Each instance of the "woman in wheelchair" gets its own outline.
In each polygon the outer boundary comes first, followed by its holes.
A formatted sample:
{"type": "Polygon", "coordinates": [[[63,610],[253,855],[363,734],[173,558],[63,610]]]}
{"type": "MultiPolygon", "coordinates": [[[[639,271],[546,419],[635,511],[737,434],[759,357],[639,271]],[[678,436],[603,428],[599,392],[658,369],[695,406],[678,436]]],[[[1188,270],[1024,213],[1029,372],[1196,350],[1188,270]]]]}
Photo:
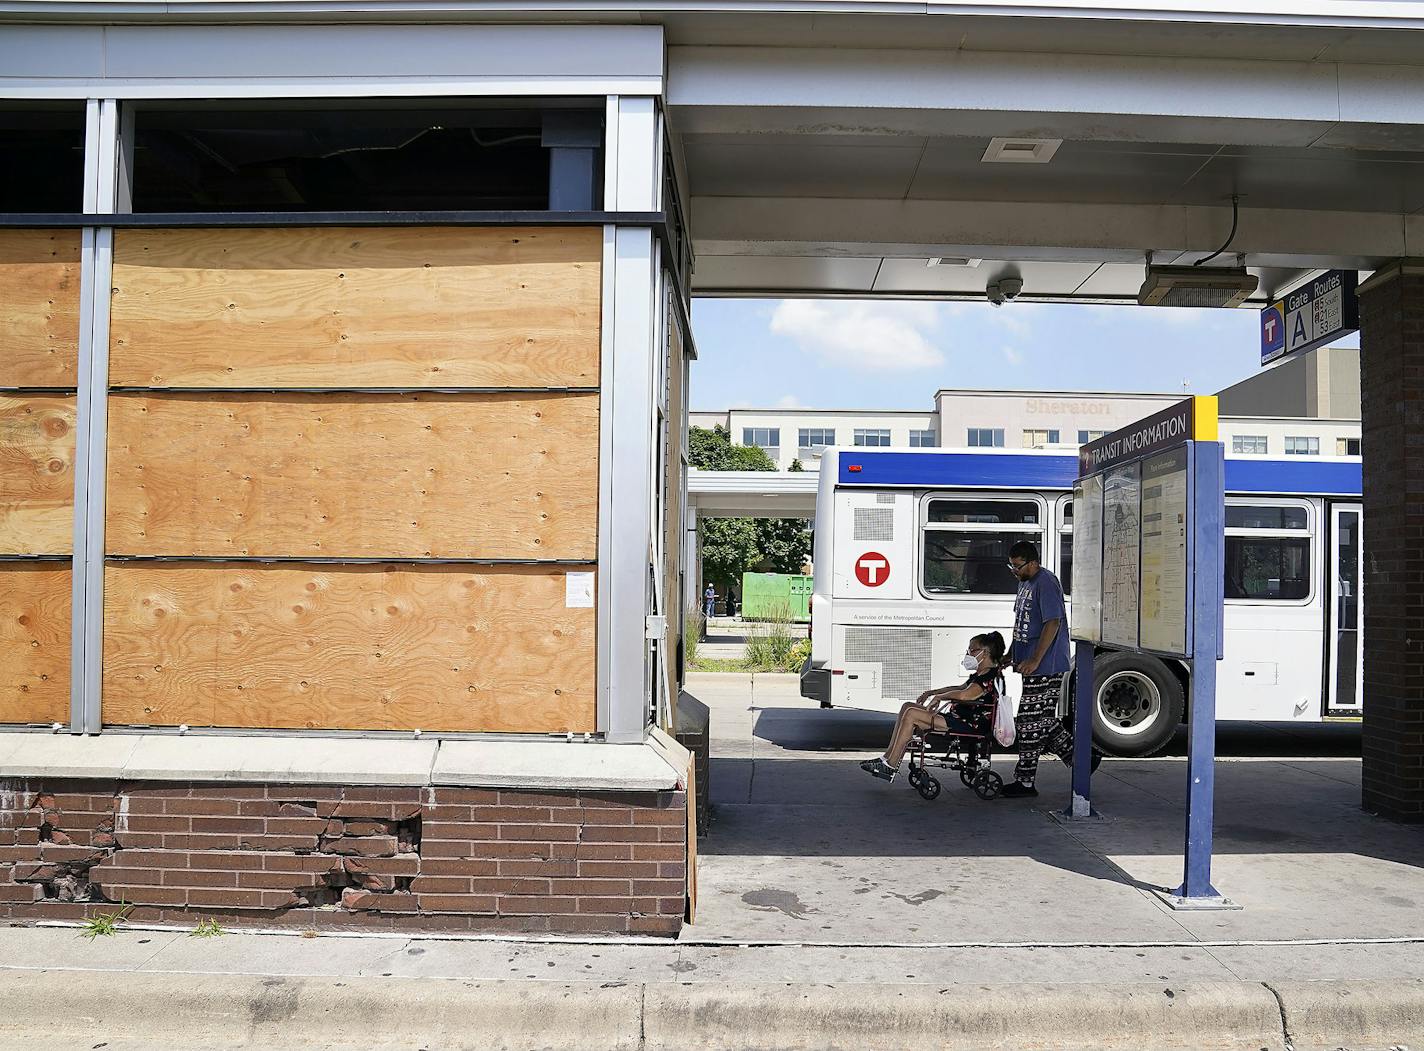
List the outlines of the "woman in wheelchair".
{"type": "Polygon", "coordinates": [[[1003,679],[1000,669],[1006,650],[1005,640],[998,631],[973,636],[962,664],[970,678],[959,686],[928,690],[915,701],[902,706],[888,747],[882,755],[862,762],[861,768],[874,776],[887,781],[893,781],[912,738],[917,734],[942,733],[982,736],[986,733],[985,713],[992,720],[993,707],[1003,692],[1003,679]]]}

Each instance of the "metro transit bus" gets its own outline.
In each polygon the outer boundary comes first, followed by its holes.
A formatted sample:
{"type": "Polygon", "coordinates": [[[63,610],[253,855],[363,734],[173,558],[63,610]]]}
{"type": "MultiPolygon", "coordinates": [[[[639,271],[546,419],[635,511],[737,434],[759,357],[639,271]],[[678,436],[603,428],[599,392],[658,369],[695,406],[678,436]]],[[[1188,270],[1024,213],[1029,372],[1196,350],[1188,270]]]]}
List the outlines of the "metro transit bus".
{"type": "MultiPolygon", "coordinates": [[[[821,462],[815,524],[810,657],[801,670],[801,695],[827,706],[893,712],[928,688],[960,681],[959,663],[972,634],[997,629],[1009,640],[1017,581],[1007,564],[1011,545],[1022,539],[1037,544],[1045,567],[1057,573],[1072,606],[1072,486],[1078,472],[1077,455],[1058,451],[843,448],[825,450],[821,462]]],[[[1226,456],[1224,660],[1218,664],[1217,719],[1309,723],[1360,716],[1362,696],[1362,521],[1360,457],[1226,456]]],[[[1184,717],[1189,680],[1185,663],[1102,648],[1095,657],[1094,737],[1106,753],[1140,757],[1163,749],[1184,717]]],[[[1010,674],[1009,693],[1018,696],[1017,677],[1010,674]]],[[[1071,675],[1065,683],[1064,710],[1069,702],[1071,675]]]]}

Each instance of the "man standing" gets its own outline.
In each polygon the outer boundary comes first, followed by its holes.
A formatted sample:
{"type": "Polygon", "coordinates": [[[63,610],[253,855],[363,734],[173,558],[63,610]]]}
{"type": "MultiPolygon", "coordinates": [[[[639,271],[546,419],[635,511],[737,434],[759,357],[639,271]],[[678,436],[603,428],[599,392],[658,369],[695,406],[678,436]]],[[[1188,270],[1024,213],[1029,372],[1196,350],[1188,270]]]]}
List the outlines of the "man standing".
{"type": "Polygon", "coordinates": [[[1056,713],[1064,677],[1070,666],[1070,653],[1063,590],[1055,575],[1041,566],[1038,548],[1030,541],[1020,541],[1011,548],[1009,565],[1020,582],[1016,596],[1010,661],[1022,677],[1023,691],[1015,722],[1020,755],[1015,771],[1015,781],[1002,790],[1004,798],[1036,797],[1035,781],[1041,753],[1047,750],[1071,762],[1073,738],[1056,713]]]}
{"type": "Polygon", "coordinates": [[[706,588],[703,596],[704,600],[704,611],[705,619],[710,621],[713,616],[716,597],[716,592],[714,586],[709,583],[706,588]]]}

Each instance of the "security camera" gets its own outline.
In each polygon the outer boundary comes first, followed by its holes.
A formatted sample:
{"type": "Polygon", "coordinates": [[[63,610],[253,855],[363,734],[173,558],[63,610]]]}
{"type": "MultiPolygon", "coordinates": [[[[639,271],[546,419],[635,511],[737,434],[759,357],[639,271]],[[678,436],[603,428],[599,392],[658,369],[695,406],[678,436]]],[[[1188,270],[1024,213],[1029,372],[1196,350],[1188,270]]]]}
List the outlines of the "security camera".
{"type": "Polygon", "coordinates": [[[986,297],[991,304],[999,306],[1014,299],[1021,293],[1023,285],[1022,279],[1016,276],[1006,276],[987,284],[985,291],[986,297]]]}

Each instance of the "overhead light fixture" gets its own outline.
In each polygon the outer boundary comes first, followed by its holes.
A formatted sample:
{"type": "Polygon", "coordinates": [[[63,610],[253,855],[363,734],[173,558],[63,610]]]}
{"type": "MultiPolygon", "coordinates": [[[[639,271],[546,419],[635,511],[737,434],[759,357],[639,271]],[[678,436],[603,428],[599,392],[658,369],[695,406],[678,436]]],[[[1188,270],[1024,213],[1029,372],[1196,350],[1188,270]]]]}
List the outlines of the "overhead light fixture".
{"type": "Polygon", "coordinates": [[[1138,304],[1145,306],[1231,308],[1241,306],[1258,288],[1259,280],[1243,267],[1149,266],[1144,281],[1138,293],[1138,304]]]}
{"type": "Polygon", "coordinates": [[[1062,144],[1063,139],[1033,138],[1017,138],[998,137],[991,139],[981,159],[984,163],[1023,163],[1044,164],[1050,161],[1062,144]]]}
{"type": "Polygon", "coordinates": [[[982,258],[958,257],[933,257],[928,259],[926,263],[926,267],[977,267],[983,262],[982,258]]]}

